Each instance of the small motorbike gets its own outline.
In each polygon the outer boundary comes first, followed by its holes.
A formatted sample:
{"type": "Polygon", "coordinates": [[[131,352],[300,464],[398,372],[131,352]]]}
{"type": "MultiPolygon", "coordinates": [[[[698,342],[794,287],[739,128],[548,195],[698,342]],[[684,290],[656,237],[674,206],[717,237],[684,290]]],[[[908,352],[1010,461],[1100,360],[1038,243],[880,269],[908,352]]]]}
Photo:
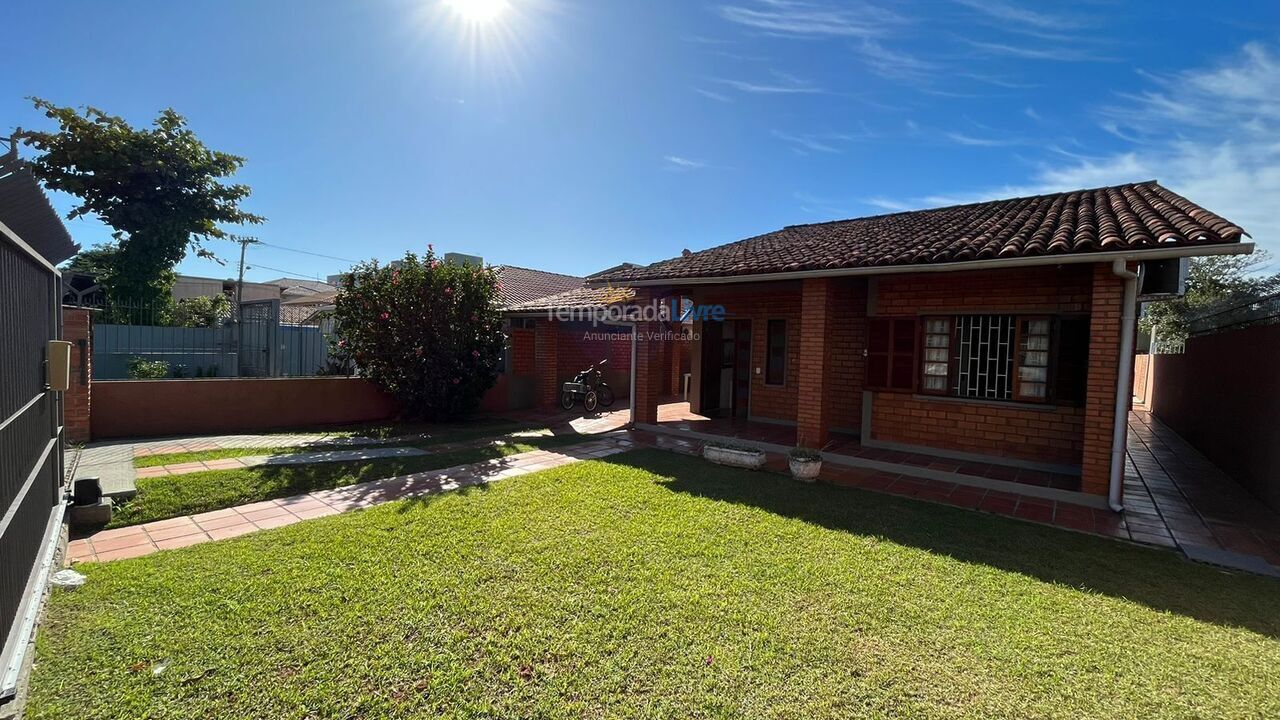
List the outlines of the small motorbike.
{"type": "Polygon", "coordinates": [[[570,381],[563,384],[560,405],[566,410],[571,410],[580,399],[586,412],[593,412],[599,407],[609,407],[613,404],[615,397],[611,387],[604,381],[601,367],[608,363],[606,359],[580,372],[570,381]]]}

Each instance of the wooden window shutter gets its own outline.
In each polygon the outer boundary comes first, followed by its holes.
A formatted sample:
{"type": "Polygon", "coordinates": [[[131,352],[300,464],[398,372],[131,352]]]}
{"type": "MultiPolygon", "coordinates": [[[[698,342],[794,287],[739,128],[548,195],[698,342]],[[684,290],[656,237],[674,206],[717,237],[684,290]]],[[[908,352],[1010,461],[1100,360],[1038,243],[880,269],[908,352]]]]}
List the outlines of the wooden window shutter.
{"type": "Polygon", "coordinates": [[[866,376],[864,385],[865,389],[911,391],[915,388],[917,335],[915,318],[868,318],[868,332],[866,376]]]}

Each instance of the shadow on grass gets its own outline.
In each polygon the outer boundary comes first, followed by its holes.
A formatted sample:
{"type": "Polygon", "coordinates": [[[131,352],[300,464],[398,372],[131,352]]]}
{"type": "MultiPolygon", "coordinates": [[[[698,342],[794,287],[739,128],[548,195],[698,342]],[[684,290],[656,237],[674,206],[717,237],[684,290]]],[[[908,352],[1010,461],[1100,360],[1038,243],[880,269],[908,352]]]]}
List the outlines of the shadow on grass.
{"type": "Polygon", "coordinates": [[[1247,629],[1274,638],[1280,637],[1280,581],[1259,576],[1225,571],[1187,561],[1173,551],[1148,549],[1123,542],[922,501],[830,485],[803,485],[781,475],[738,470],[712,464],[695,457],[659,450],[644,450],[605,457],[602,462],[637,468],[662,476],[662,486],[671,491],[699,497],[751,506],[834,530],[868,536],[1036,578],[1048,582],[1136,602],[1156,610],[1166,611],[1208,622],[1247,629]]]}

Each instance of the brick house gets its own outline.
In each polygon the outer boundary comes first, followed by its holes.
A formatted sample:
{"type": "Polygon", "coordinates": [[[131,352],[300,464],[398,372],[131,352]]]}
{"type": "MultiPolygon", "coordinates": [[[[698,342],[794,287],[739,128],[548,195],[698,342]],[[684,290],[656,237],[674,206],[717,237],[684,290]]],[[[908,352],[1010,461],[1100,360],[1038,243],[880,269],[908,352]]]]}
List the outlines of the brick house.
{"type": "MultiPolygon", "coordinates": [[[[503,372],[482,401],[482,409],[496,412],[525,408],[558,409],[561,385],[580,371],[604,360],[604,377],[620,400],[629,396],[631,383],[631,327],[602,322],[598,315],[611,302],[619,299],[616,293],[584,287],[585,283],[601,273],[586,278],[512,266],[499,266],[495,268],[501,284],[500,301],[503,306],[508,344],[503,372]],[[571,316],[557,319],[557,312],[571,316]]],[[[679,391],[681,372],[688,372],[688,343],[659,347],[662,360],[670,369],[661,390],[663,396],[679,391]]],[[[624,264],[603,272],[632,269],[638,266],[624,264]]]]}
{"type": "MultiPolygon", "coordinates": [[[[1166,275],[1192,256],[1252,251],[1241,228],[1152,181],[1111,187],[791,227],[642,267],[622,269],[590,280],[590,285],[633,287],[636,306],[681,296],[698,308],[723,306],[724,318],[694,321],[689,412],[713,434],[769,437],[783,443],[824,449],[833,460],[910,458],[909,463],[936,461],[962,475],[973,466],[987,479],[1036,484],[1047,494],[1120,510],[1125,436],[1124,414],[1129,408],[1138,285],[1166,275]]],[[[639,321],[636,342],[634,424],[662,431],[657,407],[671,389],[664,344],[639,321]]]]}

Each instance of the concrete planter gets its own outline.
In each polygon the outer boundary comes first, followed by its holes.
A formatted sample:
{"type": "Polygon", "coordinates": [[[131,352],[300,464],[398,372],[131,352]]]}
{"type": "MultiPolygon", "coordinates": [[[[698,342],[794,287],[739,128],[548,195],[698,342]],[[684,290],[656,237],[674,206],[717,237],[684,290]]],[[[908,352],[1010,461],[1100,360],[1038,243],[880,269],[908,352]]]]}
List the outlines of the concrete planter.
{"type": "Polygon", "coordinates": [[[704,458],[713,463],[752,470],[758,469],[765,464],[766,458],[764,451],[719,447],[711,445],[704,445],[702,453],[704,458]]]}
{"type": "Polygon", "coordinates": [[[790,472],[794,478],[803,482],[815,482],[819,475],[822,465],[822,460],[801,460],[790,457],[789,462],[790,472]]]}

